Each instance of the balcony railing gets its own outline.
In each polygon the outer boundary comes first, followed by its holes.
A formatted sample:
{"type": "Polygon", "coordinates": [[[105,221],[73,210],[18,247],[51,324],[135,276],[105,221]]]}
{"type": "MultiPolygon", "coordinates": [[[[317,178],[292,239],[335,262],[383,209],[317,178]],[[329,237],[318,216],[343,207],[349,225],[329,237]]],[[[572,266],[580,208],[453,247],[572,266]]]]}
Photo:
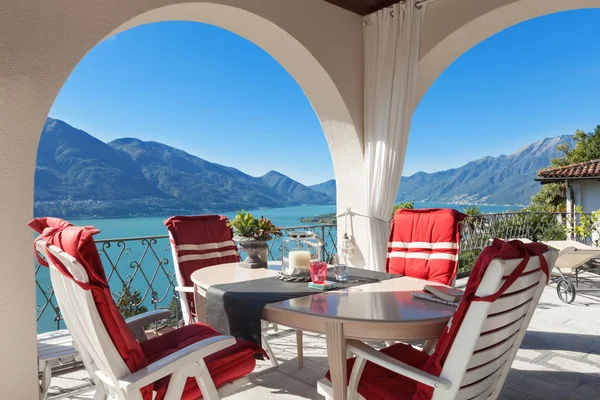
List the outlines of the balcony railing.
{"type": "MultiPolygon", "coordinates": [[[[178,295],[174,288],[176,284],[168,236],[160,236],[97,240],[98,249],[109,280],[109,284],[113,290],[115,301],[121,312],[127,317],[148,309],[169,308],[173,314],[169,324],[175,325],[180,319],[180,313],[178,295]]],[[[516,212],[512,213],[484,214],[468,218],[463,221],[459,260],[459,272],[469,272],[483,248],[495,237],[503,239],[518,238],[527,238],[531,240],[566,240],[565,226],[567,219],[563,213],[540,213],[516,212]]],[[[38,332],[64,328],[59,309],[56,304],[47,269],[36,265],[38,332]]],[[[322,256],[324,261],[330,261],[337,251],[337,227],[333,225],[281,227],[284,236],[292,231],[310,228],[324,241],[322,256]]],[[[276,238],[269,244],[269,260],[279,260],[281,255],[281,238],[276,238]]],[[[589,242],[589,238],[578,238],[581,240],[589,242]]]]}
{"type": "MultiPolygon", "coordinates": [[[[113,291],[114,300],[125,318],[150,309],[169,308],[173,316],[168,323],[175,326],[181,315],[178,294],[174,289],[176,285],[170,245],[168,235],[160,236],[105,239],[95,241],[106,271],[109,284],[113,291]]],[[[35,269],[37,290],[37,310],[38,332],[42,332],[64,328],[61,314],[56,302],[47,269],[37,264],[35,269]]],[[[337,227],[333,225],[316,225],[314,226],[301,226],[280,228],[284,235],[295,230],[312,229],[323,241],[322,259],[328,262],[337,251],[337,227]]],[[[269,260],[279,260],[281,255],[281,238],[276,238],[269,243],[269,260]]]]}

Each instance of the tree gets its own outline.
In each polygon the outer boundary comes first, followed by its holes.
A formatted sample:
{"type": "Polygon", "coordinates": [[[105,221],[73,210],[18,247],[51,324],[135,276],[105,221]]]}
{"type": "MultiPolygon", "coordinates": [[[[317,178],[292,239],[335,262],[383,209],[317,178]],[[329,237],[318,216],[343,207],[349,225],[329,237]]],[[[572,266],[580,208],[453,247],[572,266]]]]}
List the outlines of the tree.
{"type": "MultiPolygon", "coordinates": [[[[574,142],[573,147],[568,143],[564,143],[557,146],[557,150],[563,153],[563,155],[552,159],[549,167],[559,167],[600,159],[600,125],[597,125],[594,132],[588,133],[578,129],[573,136],[574,142]]],[[[565,184],[561,183],[543,185],[540,191],[532,197],[532,204],[528,207],[531,211],[542,210],[548,212],[563,212],[566,208],[566,191],[565,184]]]]}
{"type": "Polygon", "coordinates": [[[141,305],[142,297],[140,292],[137,288],[132,291],[124,283],[122,292],[117,293],[117,303],[119,311],[124,318],[128,318],[148,311],[148,307],[141,305]]]}

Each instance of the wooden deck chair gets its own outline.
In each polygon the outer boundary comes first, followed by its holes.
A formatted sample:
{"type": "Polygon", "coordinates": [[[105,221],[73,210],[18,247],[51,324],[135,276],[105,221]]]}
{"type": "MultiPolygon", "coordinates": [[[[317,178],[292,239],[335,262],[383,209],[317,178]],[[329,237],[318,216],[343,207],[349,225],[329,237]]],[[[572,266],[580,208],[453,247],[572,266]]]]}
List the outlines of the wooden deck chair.
{"type": "Polygon", "coordinates": [[[433,281],[446,285],[453,285],[457,274],[459,249],[461,233],[459,224],[467,216],[454,209],[400,209],[395,212],[391,227],[386,264],[386,272],[433,281]]]}
{"type": "Polygon", "coordinates": [[[211,327],[203,324],[191,324],[157,337],[138,341],[121,316],[115,304],[92,236],[100,231],[92,227],[75,227],[65,221],[54,219],[38,219],[31,222],[30,226],[42,234],[35,241],[36,253],[41,264],[50,268],[50,276],[58,304],[84,364],[97,386],[95,399],[144,400],[219,399],[248,382],[246,375],[255,368],[255,356],[264,354],[263,350],[255,344],[236,340],[232,337],[222,336],[211,327]],[[45,260],[40,258],[39,254],[44,254],[45,260]]]}
{"type": "MultiPolygon", "coordinates": [[[[378,351],[357,340],[348,340],[348,349],[357,357],[348,361],[348,399],[380,400],[387,399],[404,400],[497,399],[548,279],[549,273],[557,259],[557,251],[539,243],[524,244],[518,241],[507,242],[496,240],[484,250],[476,263],[468,282],[463,299],[445,330],[442,334],[432,355],[406,344],[400,343],[378,351]]],[[[332,398],[331,382],[326,378],[318,382],[318,391],[328,399],[332,398]]]]}
{"type": "MultiPolygon", "coordinates": [[[[180,302],[182,310],[183,320],[187,324],[197,320],[197,315],[194,303],[192,273],[200,269],[220,264],[239,262],[240,258],[235,244],[232,239],[232,232],[227,223],[227,217],[218,215],[200,215],[196,216],[174,216],[164,221],[169,233],[176,278],[178,285],[175,289],[180,292],[180,302]]],[[[278,326],[261,320],[262,342],[272,364],[278,367],[278,361],[267,340],[266,333],[272,329],[277,332],[278,326]]],[[[302,332],[297,330],[298,348],[298,362],[302,367],[302,332]]]]}

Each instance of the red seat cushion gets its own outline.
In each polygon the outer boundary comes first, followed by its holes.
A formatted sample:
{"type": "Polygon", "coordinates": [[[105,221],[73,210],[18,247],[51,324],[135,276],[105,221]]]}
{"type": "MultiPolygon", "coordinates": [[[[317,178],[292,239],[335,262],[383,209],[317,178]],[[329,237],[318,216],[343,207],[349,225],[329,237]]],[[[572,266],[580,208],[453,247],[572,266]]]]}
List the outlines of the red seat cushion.
{"type": "Polygon", "coordinates": [[[386,265],[387,272],[436,282],[447,285],[451,284],[457,272],[460,237],[460,222],[467,216],[454,209],[400,209],[395,212],[391,227],[386,265]]]}
{"type": "MultiPolygon", "coordinates": [[[[258,345],[248,342],[238,340],[236,344],[212,355],[205,359],[212,378],[217,387],[242,377],[253,371],[255,367],[255,354],[264,352],[258,345]]],[[[206,324],[197,323],[185,326],[144,342],[140,343],[148,364],[160,359],[201,340],[220,335],[216,330],[206,324]]],[[[200,399],[202,396],[195,378],[188,378],[182,399],[187,400],[200,399]]],[[[169,381],[168,377],[155,382],[154,389],[157,393],[155,400],[161,400],[165,396],[169,381]]]]}
{"type": "MultiPolygon", "coordinates": [[[[417,382],[389,370],[373,363],[367,361],[359,382],[358,391],[366,400],[412,400],[416,392],[417,386],[417,382]]],[[[381,352],[400,361],[417,368],[423,368],[430,356],[427,354],[407,344],[399,343],[383,349],[382,348],[381,352]]],[[[347,378],[349,382],[351,372],[356,359],[352,358],[347,360],[347,378]]],[[[328,372],[325,378],[330,379],[330,373],[328,372]]]]}
{"type": "MultiPolygon", "coordinates": [[[[232,232],[228,225],[228,218],[224,216],[212,215],[184,216],[174,216],[164,221],[164,224],[167,228],[171,236],[171,243],[178,260],[174,260],[182,279],[184,286],[193,286],[190,275],[197,270],[211,266],[226,263],[239,262],[237,247],[232,240],[232,232]]],[[[185,293],[189,306],[192,315],[196,315],[194,301],[192,293],[185,293]]]]}

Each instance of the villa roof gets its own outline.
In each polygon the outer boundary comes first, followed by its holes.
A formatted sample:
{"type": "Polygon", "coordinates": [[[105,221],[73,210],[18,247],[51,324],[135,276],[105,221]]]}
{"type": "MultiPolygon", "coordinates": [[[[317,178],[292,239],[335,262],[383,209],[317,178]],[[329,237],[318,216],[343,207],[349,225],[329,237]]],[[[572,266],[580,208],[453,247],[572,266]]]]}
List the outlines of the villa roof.
{"type": "Polygon", "coordinates": [[[368,14],[372,13],[378,10],[392,5],[399,2],[399,0],[324,0],[333,4],[355,13],[364,16],[368,14]]]}
{"type": "Polygon", "coordinates": [[[544,169],[537,172],[537,178],[534,180],[541,181],[544,183],[555,182],[569,180],[573,180],[595,178],[600,179],[600,159],[580,163],[568,165],[567,166],[544,169]]]}

